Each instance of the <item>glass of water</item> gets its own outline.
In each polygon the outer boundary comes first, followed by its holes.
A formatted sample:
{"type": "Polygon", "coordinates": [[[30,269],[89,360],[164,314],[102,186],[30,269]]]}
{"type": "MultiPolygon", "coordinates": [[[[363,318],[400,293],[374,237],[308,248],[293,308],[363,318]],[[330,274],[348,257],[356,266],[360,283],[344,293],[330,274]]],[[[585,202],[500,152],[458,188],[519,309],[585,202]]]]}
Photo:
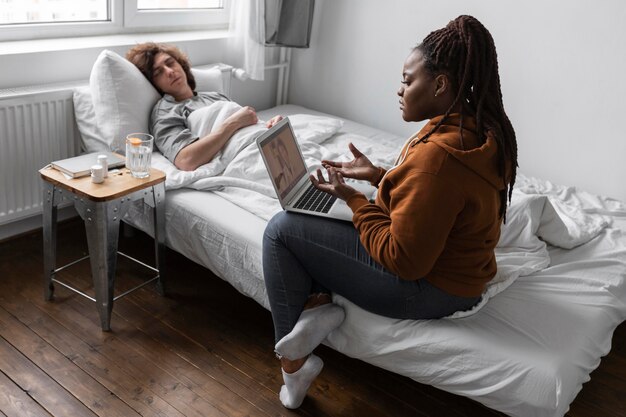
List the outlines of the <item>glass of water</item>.
{"type": "Polygon", "coordinates": [[[152,135],[145,133],[133,133],[126,136],[126,162],[132,176],[136,178],[145,178],[150,175],[151,159],[154,139],[152,135]]]}

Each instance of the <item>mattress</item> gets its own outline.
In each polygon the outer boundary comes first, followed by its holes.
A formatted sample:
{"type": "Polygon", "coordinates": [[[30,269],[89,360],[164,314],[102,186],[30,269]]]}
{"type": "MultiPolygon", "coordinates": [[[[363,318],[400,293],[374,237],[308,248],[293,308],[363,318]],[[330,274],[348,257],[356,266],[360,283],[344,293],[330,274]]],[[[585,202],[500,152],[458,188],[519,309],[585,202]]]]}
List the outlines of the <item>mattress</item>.
{"type": "MultiPolygon", "coordinates": [[[[613,331],[626,317],[626,211],[623,203],[545,181],[519,175],[515,199],[498,254],[498,263],[504,279],[494,281],[480,308],[465,315],[438,320],[393,320],[370,313],[338,296],[333,298],[346,309],[346,320],[324,343],[347,355],[452,393],[465,396],[512,416],[563,416],[599,361],[610,350],[613,331]],[[518,240],[513,250],[504,243],[506,239],[518,240]]],[[[223,193],[182,188],[166,192],[166,242],[169,247],[204,266],[265,308],[269,308],[263,280],[261,256],[262,236],[267,219],[244,208],[238,199],[223,193]]],[[[357,137],[399,149],[405,139],[345,119],[342,128],[331,140],[343,142],[357,137]]],[[[150,215],[137,204],[126,214],[125,221],[151,234],[150,215]]],[[[298,106],[286,105],[260,112],[260,118],[267,120],[275,114],[319,113],[298,106]]]]}

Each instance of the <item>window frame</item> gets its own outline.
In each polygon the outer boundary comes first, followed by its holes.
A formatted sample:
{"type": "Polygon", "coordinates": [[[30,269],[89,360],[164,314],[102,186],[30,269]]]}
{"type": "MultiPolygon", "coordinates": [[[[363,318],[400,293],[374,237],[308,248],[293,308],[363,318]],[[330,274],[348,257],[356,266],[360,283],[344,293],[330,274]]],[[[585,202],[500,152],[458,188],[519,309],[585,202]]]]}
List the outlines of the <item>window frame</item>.
{"type": "Polygon", "coordinates": [[[111,19],[107,21],[79,22],[45,23],[17,24],[4,27],[0,27],[0,41],[14,41],[69,37],[109,35],[144,32],[205,30],[210,29],[227,29],[230,13],[230,0],[223,0],[223,9],[205,10],[200,9],[188,10],[137,10],[137,0],[107,0],[111,19]]]}

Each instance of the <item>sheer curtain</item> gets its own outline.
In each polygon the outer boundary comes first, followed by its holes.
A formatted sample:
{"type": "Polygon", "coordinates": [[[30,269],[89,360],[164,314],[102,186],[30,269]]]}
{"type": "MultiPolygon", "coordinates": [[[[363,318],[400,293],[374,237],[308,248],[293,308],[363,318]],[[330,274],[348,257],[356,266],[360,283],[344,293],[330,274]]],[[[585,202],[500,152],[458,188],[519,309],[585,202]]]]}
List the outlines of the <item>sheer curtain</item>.
{"type": "Polygon", "coordinates": [[[231,0],[231,12],[229,26],[228,54],[229,62],[233,66],[243,68],[250,78],[256,80],[264,80],[265,54],[265,23],[264,19],[265,13],[265,0],[231,0]]]}

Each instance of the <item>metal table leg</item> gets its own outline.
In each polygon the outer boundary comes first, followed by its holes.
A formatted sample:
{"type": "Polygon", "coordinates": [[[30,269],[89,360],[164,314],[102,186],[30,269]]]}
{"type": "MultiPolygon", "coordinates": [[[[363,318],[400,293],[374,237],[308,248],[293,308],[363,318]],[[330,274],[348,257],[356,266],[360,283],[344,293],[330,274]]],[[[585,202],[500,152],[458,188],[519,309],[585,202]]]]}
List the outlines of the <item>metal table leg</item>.
{"type": "Polygon", "coordinates": [[[164,202],[165,192],[165,187],[163,182],[151,187],[153,188],[154,204],[154,231],[155,253],[155,268],[158,269],[159,278],[157,282],[157,290],[159,294],[163,296],[165,292],[164,285],[164,275],[165,253],[166,249],[165,242],[165,206],[164,202]]]}
{"type": "Polygon", "coordinates": [[[56,248],[57,226],[57,206],[55,203],[55,186],[45,180],[43,183],[43,241],[44,263],[44,296],[47,301],[51,300],[53,296],[54,288],[52,280],[56,266],[56,248]]]}
{"type": "Polygon", "coordinates": [[[100,317],[102,331],[109,331],[113,300],[119,229],[119,219],[115,202],[90,202],[86,204],[85,223],[95,295],[97,309],[100,317]]]}

